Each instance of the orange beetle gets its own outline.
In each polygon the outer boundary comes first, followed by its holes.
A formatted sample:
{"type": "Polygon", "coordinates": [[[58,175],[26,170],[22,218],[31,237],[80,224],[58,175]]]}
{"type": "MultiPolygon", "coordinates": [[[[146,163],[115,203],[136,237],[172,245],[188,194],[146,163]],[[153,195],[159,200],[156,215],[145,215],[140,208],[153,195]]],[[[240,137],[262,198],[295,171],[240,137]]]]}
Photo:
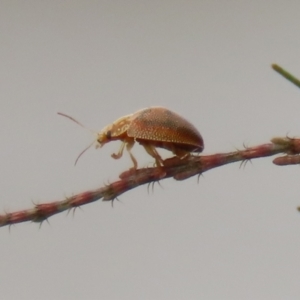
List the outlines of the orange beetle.
{"type": "MultiPolygon", "coordinates": [[[[163,107],[151,107],[140,110],[135,113],[120,118],[111,124],[103,128],[97,135],[97,142],[96,149],[111,141],[117,140],[121,140],[122,144],[117,154],[113,153],[111,156],[115,159],[121,158],[125,147],[129,154],[134,165],[134,169],[137,169],[137,161],[130,151],[136,141],[145,148],[146,152],[154,158],[157,166],[163,166],[163,160],[157,152],[156,147],[163,148],[172,151],[178,158],[183,158],[189,155],[193,152],[202,152],[204,147],[203,139],[198,130],[189,122],[177,114],[163,107]]],[[[60,115],[67,117],[81,126],[84,127],[81,123],[66,114],[58,113],[60,115]]],[[[82,151],[76,159],[75,164],[83,153],[94,144],[94,142],[82,151]]]]}
{"type": "Polygon", "coordinates": [[[111,124],[105,127],[97,136],[97,141],[99,144],[95,147],[101,147],[110,141],[119,140],[123,142],[118,153],[110,155],[115,159],[120,159],[122,156],[125,145],[134,165],[134,170],[138,166],[137,161],[130,151],[136,141],[145,148],[146,152],[154,158],[157,166],[163,165],[163,161],[156,149],[157,147],[166,149],[171,151],[178,157],[183,158],[193,152],[202,152],[204,147],[203,139],[198,130],[189,122],[177,114],[163,107],[151,107],[140,110],[135,113],[120,118],[111,124]]]}

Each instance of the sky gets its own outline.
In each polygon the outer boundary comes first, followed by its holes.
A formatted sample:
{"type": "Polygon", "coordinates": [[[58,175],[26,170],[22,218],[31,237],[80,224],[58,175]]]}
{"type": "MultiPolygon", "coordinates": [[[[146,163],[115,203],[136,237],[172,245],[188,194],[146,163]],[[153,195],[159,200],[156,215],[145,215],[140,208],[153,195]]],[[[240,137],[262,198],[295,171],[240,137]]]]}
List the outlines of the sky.
{"type": "MultiPolygon", "coordinates": [[[[0,132],[1,145],[0,166],[0,210],[4,213],[30,208],[36,203],[51,202],[113,182],[133,164],[126,152],[120,160],[113,160],[110,155],[119,149],[120,141],[113,142],[100,149],[89,149],[74,168],[75,157],[95,138],[93,134],[57,114],[61,112],[71,115],[89,128],[98,131],[118,118],[149,106],[163,106],[182,115],[199,129],[205,144],[204,155],[226,152],[267,143],[274,137],[299,136],[300,90],[273,71],[270,64],[277,63],[300,78],[300,1],[217,1],[213,0],[193,1],[134,1],[63,1],[1,0],[0,5],[0,132]]],[[[41,225],[30,222],[0,229],[0,279],[1,299],[209,299],[299,299],[300,261],[300,213],[296,210],[300,203],[300,166],[279,167],[272,164],[272,157],[254,160],[243,167],[238,163],[214,169],[204,174],[197,183],[196,176],[183,181],[165,180],[148,191],[146,186],[141,186],[122,195],[114,203],[98,201],[76,210],[74,214],[60,213],[41,225]]],[[[142,168],[154,161],[138,144],[132,150],[142,168]]],[[[171,157],[171,152],[158,150],[165,157],[171,157]]]]}

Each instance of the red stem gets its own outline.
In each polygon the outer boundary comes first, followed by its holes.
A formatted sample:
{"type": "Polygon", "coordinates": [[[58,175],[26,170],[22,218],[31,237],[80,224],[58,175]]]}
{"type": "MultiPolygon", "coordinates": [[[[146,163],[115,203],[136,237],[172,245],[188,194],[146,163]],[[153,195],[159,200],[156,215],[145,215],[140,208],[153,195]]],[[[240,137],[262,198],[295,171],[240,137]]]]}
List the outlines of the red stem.
{"type": "Polygon", "coordinates": [[[177,180],[183,180],[195,175],[199,175],[213,168],[219,167],[223,165],[235,162],[245,162],[252,159],[275,155],[281,153],[286,155],[282,157],[276,158],[272,161],[278,166],[300,163],[300,139],[284,138],[273,138],[270,143],[235,151],[235,152],[224,153],[202,156],[189,156],[183,160],[176,157],[164,160],[164,167],[143,168],[135,170],[131,169],[120,174],[120,180],[114,182],[106,186],[93,190],[78,194],[60,201],[56,201],[43,204],[36,204],[33,208],[0,215],[0,226],[4,226],[29,221],[41,223],[53,215],[102,199],[105,201],[112,201],[125,192],[141,185],[159,181],[171,177],[177,180]]]}

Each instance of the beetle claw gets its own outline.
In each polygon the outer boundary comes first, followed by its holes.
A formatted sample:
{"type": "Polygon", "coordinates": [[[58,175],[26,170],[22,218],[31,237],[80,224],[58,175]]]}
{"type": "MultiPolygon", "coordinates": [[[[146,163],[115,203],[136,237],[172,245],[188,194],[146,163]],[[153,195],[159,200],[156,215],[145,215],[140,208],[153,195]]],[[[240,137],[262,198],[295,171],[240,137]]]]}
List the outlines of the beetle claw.
{"type": "Polygon", "coordinates": [[[121,146],[117,154],[113,153],[111,155],[112,158],[117,159],[121,158],[122,157],[125,144],[125,143],[124,141],[121,145],[121,146]]]}
{"type": "Polygon", "coordinates": [[[111,155],[112,158],[117,159],[121,158],[122,156],[122,154],[118,153],[117,154],[113,153],[111,155]]]}

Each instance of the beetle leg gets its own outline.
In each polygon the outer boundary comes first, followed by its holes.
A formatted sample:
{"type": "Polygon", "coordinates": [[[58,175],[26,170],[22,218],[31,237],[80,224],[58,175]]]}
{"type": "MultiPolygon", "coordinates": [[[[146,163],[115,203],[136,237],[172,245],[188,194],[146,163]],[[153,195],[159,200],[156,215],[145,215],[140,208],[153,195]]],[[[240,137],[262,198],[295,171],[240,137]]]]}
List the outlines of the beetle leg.
{"type": "Polygon", "coordinates": [[[121,146],[117,154],[114,153],[112,154],[111,155],[112,158],[117,159],[121,158],[123,154],[123,152],[126,142],[122,142],[121,146]]]}
{"type": "Polygon", "coordinates": [[[135,141],[133,140],[132,140],[126,143],[126,150],[127,150],[134,165],[134,169],[137,169],[138,165],[137,161],[131,152],[131,150],[134,145],[135,141]]]}
{"type": "Polygon", "coordinates": [[[147,144],[143,144],[143,146],[148,154],[154,158],[157,166],[159,167],[163,165],[163,161],[159,154],[158,153],[155,147],[151,145],[147,144]]]}
{"type": "Polygon", "coordinates": [[[174,154],[181,159],[183,159],[190,155],[190,153],[186,151],[178,149],[174,149],[172,150],[173,154],[174,154]]]}

